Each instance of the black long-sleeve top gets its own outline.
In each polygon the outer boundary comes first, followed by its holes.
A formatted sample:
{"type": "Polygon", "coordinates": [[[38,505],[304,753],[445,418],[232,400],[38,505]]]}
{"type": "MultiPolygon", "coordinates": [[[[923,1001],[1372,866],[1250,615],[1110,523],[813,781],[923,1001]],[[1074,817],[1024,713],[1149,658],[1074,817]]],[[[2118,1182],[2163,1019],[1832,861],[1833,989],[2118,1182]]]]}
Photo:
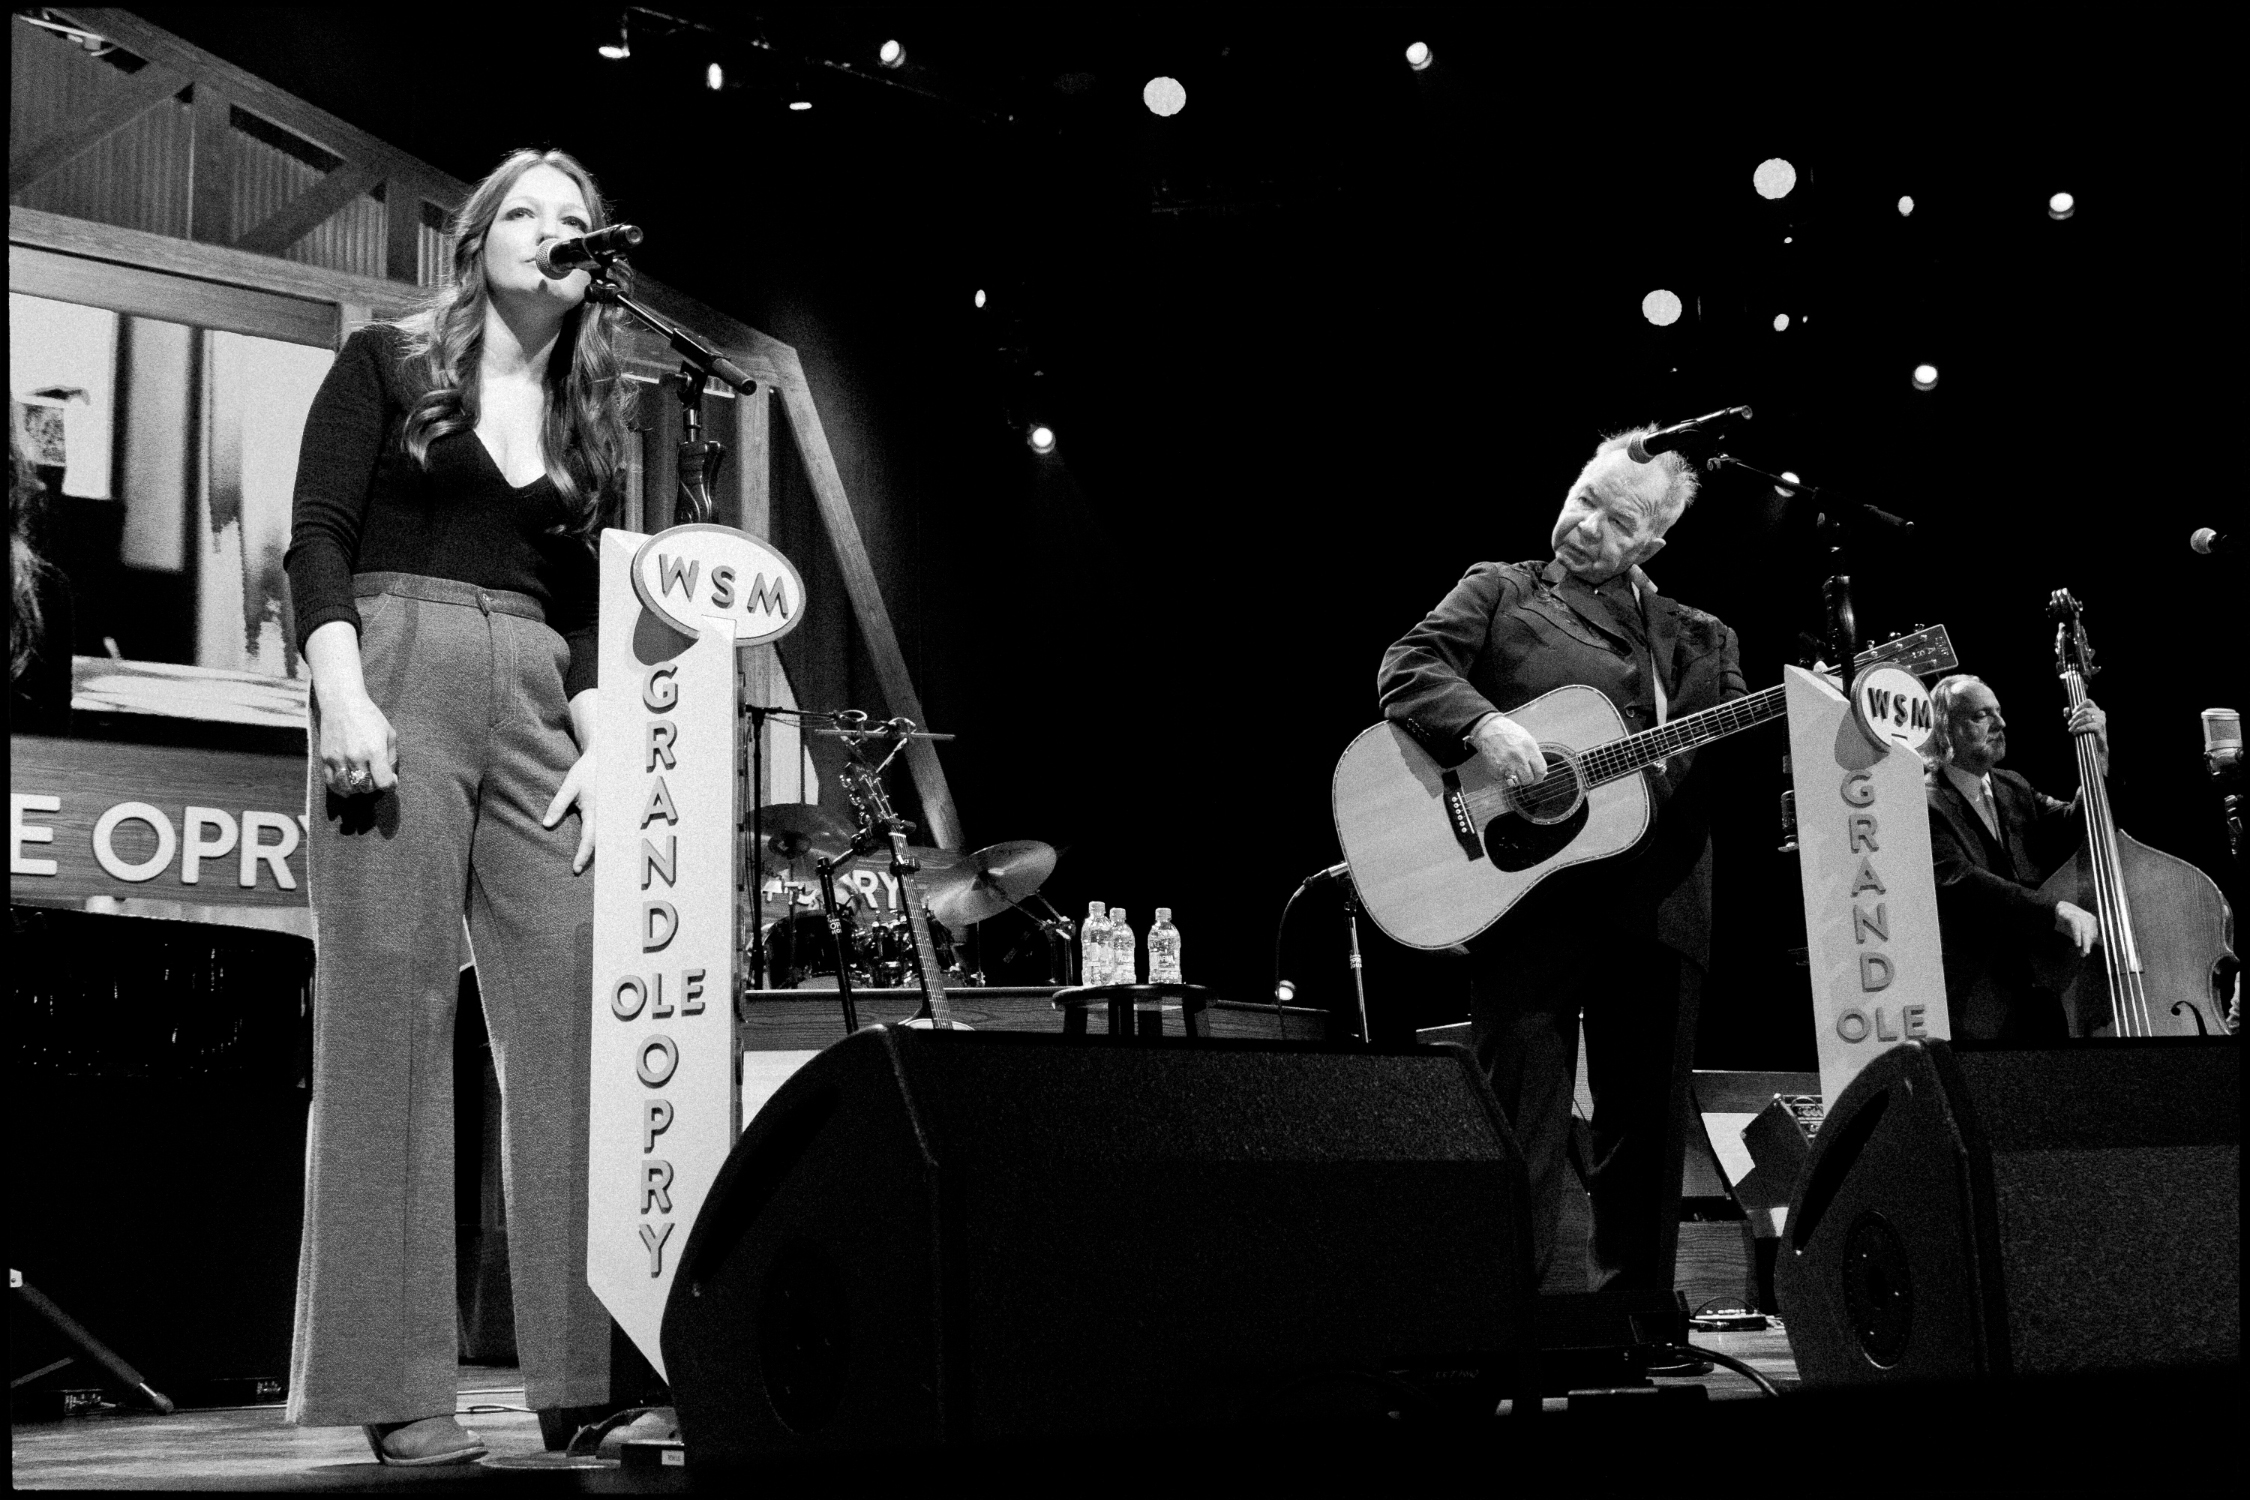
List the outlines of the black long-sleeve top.
{"type": "Polygon", "coordinates": [[[338,619],[360,626],[350,583],[354,573],[397,572],[449,579],[529,595],[540,602],[550,626],[565,637],[571,654],[564,685],[569,697],[597,685],[598,566],[587,542],[567,533],[569,509],[548,476],[520,488],[510,485],[474,431],[457,432],[429,444],[426,470],[403,448],[404,421],[424,387],[401,357],[401,336],[395,329],[376,325],[351,334],[313,401],[304,430],[294,494],[291,544],[286,556],[299,648],[316,628],[338,619]]]}

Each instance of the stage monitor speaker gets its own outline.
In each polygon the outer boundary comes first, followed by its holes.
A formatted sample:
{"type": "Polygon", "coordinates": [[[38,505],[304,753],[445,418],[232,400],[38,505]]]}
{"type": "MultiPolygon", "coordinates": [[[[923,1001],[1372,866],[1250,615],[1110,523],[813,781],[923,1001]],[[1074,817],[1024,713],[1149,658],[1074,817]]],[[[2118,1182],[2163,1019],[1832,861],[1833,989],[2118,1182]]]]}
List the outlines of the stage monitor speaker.
{"type": "Polygon", "coordinates": [[[699,1467],[765,1456],[888,1447],[930,1448],[1096,1434],[1211,1429],[1288,1407],[1293,1383],[1388,1378],[1393,1371],[1476,1373],[1497,1400],[1534,1380],[1526,1169],[1495,1101],[1466,1054],[1452,1049],[1333,1051],[1247,1042],[1122,1045],[1039,1035],[879,1029],[852,1035],[808,1062],[761,1110],[724,1166],[688,1238],[663,1322],[662,1343],[688,1454],[699,1467]]]}
{"type": "Polygon", "coordinates": [[[1776,1277],[1778,1300],[1803,1380],[1832,1385],[2222,1365],[2239,1361],[2239,1048],[2233,1040],[2104,1041],[2019,1049],[1908,1042],[1881,1053],[1831,1104],[1790,1207],[1776,1277]]]}

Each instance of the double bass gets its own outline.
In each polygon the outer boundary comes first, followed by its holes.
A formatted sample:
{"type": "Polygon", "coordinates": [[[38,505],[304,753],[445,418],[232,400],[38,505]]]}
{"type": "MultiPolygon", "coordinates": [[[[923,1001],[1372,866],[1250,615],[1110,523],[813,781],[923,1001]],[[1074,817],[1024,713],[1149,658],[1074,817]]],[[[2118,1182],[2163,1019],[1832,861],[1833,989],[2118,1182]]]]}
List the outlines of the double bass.
{"type": "MultiPolygon", "coordinates": [[[[2038,896],[2047,902],[2069,901],[2096,914],[2101,944],[2083,960],[2075,954],[2039,976],[2043,985],[2060,993],[2073,1035],[2111,1037],[2227,1036],[2223,988],[2235,967],[2232,913],[2215,883],[2193,864],[2140,843],[2115,826],[2095,735],[2082,733],[2075,738],[2085,836],[2076,854],[2043,883],[2038,896]]],[[[2056,663],[2071,709],[2087,700],[2086,683],[2097,673],[2079,602],[2064,588],[2051,594],[2048,613],[2056,623],[2056,663]]]]}

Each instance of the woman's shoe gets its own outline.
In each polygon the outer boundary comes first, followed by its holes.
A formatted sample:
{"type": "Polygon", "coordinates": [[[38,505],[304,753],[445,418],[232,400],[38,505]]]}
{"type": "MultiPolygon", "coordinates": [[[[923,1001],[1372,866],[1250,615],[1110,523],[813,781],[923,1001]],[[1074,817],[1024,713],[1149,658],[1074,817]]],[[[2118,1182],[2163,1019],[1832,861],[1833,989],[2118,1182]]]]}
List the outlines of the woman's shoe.
{"type": "Polygon", "coordinates": [[[460,1426],[451,1414],[394,1424],[367,1424],[362,1428],[379,1463],[391,1466],[416,1467],[468,1463],[484,1456],[488,1450],[476,1433],[460,1426]]]}

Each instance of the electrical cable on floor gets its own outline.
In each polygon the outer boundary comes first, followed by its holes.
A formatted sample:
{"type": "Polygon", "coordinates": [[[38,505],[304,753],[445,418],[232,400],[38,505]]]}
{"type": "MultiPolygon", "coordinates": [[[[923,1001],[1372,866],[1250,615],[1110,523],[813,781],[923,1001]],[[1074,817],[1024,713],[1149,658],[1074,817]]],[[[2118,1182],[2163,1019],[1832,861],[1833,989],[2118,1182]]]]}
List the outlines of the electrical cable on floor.
{"type": "Polygon", "coordinates": [[[1744,1376],[1758,1386],[1767,1396],[1777,1397],[1782,1393],[1768,1378],[1747,1363],[1730,1355],[1692,1344],[1674,1346],[1700,1359],[1708,1360],[1744,1376]]]}

